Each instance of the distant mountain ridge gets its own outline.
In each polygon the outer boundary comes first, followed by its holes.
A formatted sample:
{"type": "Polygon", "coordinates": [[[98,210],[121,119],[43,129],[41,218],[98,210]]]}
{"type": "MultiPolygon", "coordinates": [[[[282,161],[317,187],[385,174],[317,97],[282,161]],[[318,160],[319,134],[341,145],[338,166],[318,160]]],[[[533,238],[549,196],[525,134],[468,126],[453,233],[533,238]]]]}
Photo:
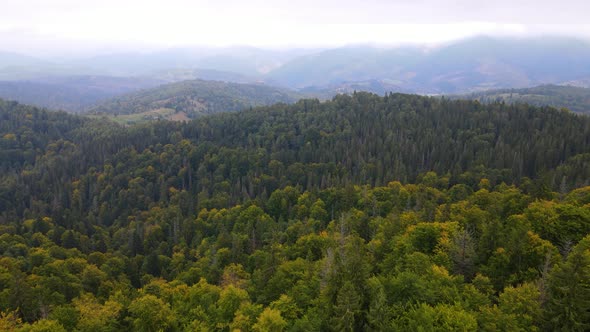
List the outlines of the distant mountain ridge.
{"type": "Polygon", "coordinates": [[[36,65],[42,65],[47,63],[47,62],[37,58],[16,53],[12,52],[4,52],[0,51],[0,70],[7,68],[14,67],[18,67],[36,65]]]}
{"type": "Polygon", "coordinates": [[[590,87],[590,43],[582,40],[561,37],[545,38],[506,38],[476,37],[435,47],[413,46],[388,47],[352,46],[329,49],[301,49],[267,50],[250,47],[233,47],[217,49],[171,49],[148,53],[125,53],[50,62],[11,53],[0,53],[0,80],[4,80],[0,89],[0,97],[41,106],[76,111],[87,110],[89,106],[123,94],[163,84],[196,79],[281,87],[323,99],[330,99],[334,94],[367,91],[380,94],[398,92],[431,95],[463,94],[487,90],[530,87],[551,84],[590,87]],[[108,87],[109,79],[104,78],[106,84],[97,89],[95,82],[80,80],[74,85],[62,82],[70,77],[75,79],[84,76],[127,78],[130,84],[123,90],[117,80],[112,79],[112,87],[108,87]]]}
{"type": "Polygon", "coordinates": [[[84,112],[102,102],[111,98],[133,92],[165,84],[188,80],[198,79],[242,83],[250,83],[258,79],[230,72],[214,70],[193,68],[194,69],[172,69],[159,71],[147,76],[138,76],[124,77],[96,75],[51,76],[11,81],[0,81],[0,98],[17,101],[26,104],[53,109],[58,109],[76,113],[84,112]]]}
{"type": "Polygon", "coordinates": [[[400,86],[415,93],[455,93],[486,89],[511,87],[520,88],[543,84],[555,84],[590,77],[590,43],[576,39],[558,38],[532,39],[501,39],[486,37],[478,37],[427,50],[420,47],[407,47],[388,49],[369,47],[348,47],[329,50],[295,59],[268,74],[268,78],[286,86],[301,88],[315,86],[337,85],[346,82],[374,80],[386,80],[396,82],[400,86]]]}
{"type": "Polygon", "coordinates": [[[134,78],[101,76],[69,76],[67,77],[50,77],[34,80],[12,81],[0,81],[0,98],[9,99],[46,108],[63,110],[71,112],[82,112],[102,100],[118,95],[156,86],[165,83],[163,80],[143,77],[134,78]]]}

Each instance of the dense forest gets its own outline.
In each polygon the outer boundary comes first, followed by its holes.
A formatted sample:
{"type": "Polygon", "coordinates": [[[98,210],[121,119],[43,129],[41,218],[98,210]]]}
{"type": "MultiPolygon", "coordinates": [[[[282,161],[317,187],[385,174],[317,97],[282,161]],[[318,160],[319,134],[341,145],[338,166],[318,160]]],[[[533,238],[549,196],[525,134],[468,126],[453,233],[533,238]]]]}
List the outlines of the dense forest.
{"type": "Polygon", "coordinates": [[[590,114],[590,89],[576,86],[543,85],[537,87],[518,89],[503,89],[483,91],[465,95],[455,96],[459,98],[474,99],[484,103],[490,103],[503,101],[507,103],[526,103],[538,106],[552,106],[558,108],[566,108],[574,112],[590,114]]]}
{"type": "Polygon", "coordinates": [[[585,331],[590,327],[590,118],[551,108],[392,94],[381,97],[367,93],[337,96],[330,101],[302,100],[292,105],[280,104],[237,113],[218,114],[183,123],[163,121],[125,127],[114,123],[0,101],[0,330],[35,331],[396,331],[510,331],[552,330],[585,331]]]}

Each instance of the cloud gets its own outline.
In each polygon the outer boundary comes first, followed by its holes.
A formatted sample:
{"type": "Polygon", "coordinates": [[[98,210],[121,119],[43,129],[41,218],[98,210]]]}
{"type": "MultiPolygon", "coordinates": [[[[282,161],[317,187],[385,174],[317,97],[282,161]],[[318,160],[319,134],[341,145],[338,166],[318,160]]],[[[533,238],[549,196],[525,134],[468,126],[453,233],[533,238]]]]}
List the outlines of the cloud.
{"type": "Polygon", "coordinates": [[[419,0],[368,0],[362,1],[340,0],[306,0],[294,1],[290,0],[210,1],[178,0],[157,1],[153,0],[5,0],[0,17],[0,44],[5,46],[34,49],[36,45],[54,44],[55,49],[71,46],[102,47],[109,45],[151,45],[155,47],[168,47],[178,45],[219,45],[246,44],[258,46],[329,46],[352,43],[436,43],[477,34],[524,35],[554,34],[590,36],[586,15],[590,10],[590,2],[578,0],[546,1],[541,0],[451,1],[419,0]]]}

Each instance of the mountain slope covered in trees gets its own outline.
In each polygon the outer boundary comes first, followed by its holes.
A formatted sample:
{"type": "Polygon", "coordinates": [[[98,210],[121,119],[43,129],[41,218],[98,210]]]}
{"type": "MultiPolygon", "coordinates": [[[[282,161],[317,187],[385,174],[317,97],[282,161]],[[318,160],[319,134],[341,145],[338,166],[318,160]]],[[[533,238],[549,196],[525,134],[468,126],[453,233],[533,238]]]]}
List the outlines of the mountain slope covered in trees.
{"type": "Polygon", "coordinates": [[[581,87],[571,86],[543,85],[538,87],[518,89],[504,89],[483,91],[456,97],[459,98],[474,99],[484,103],[488,103],[502,101],[508,103],[526,103],[538,106],[552,106],[558,108],[566,108],[572,111],[580,113],[590,113],[590,89],[581,87]]]}
{"type": "Polygon", "coordinates": [[[0,328],[4,330],[143,330],[184,331],[207,330],[280,331],[442,330],[491,331],[543,330],[586,330],[589,326],[590,238],[590,118],[550,108],[453,100],[396,94],[381,97],[363,92],[323,102],[309,100],[199,118],[188,123],[160,122],[124,127],[106,121],[41,110],[0,100],[0,328]]]}
{"type": "Polygon", "coordinates": [[[118,97],[103,102],[89,111],[93,113],[116,114],[133,114],[144,113],[160,109],[169,109],[186,114],[190,118],[213,113],[237,111],[253,107],[278,103],[293,103],[301,96],[296,93],[285,89],[276,88],[260,84],[242,84],[216,81],[191,80],[168,84],[118,97]]]}

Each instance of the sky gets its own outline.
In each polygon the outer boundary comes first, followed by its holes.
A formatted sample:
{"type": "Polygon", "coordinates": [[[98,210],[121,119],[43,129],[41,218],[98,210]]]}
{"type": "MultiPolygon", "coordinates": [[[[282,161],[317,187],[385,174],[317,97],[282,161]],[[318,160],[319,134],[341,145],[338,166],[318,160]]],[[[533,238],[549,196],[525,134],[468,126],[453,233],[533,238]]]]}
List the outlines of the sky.
{"type": "Polygon", "coordinates": [[[222,47],[236,45],[246,45],[267,48],[332,47],[350,44],[367,43],[383,45],[414,44],[436,44],[477,35],[510,36],[522,37],[550,35],[573,36],[590,40],[590,25],[586,16],[590,11],[590,1],[586,0],[392,0],[265,0],[220,0],[212,1],[190,0],[2,0],[0,13],[0,50],[31,54],[87,53],[138,50],[150,50],[174,47],[197,46],[222,47]]]}

